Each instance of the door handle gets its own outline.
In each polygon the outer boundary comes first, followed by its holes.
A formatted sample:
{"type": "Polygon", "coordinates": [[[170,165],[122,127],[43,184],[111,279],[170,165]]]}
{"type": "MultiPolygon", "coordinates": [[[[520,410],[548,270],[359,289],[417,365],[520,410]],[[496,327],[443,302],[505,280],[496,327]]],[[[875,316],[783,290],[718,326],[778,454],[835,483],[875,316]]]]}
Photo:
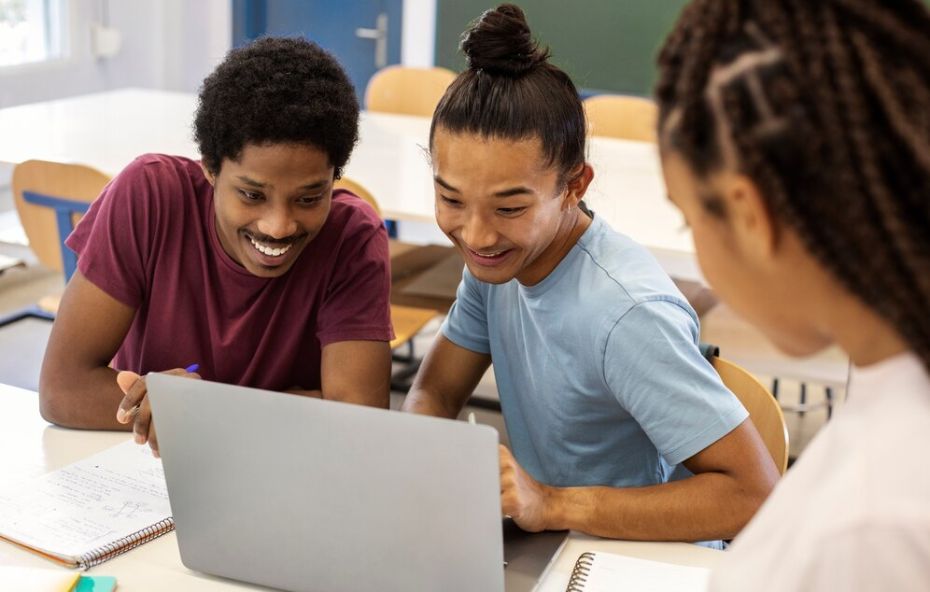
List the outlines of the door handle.
{"type": "Polygon", "coordinates": [[[366,28],[360,27],[355,30],[355,35],[360,38],[365,39],[370,39],[375,41],[375,67],[380,68],[387,66],[388,15],[382,12],[377,16],[375,28],[366,28]]]}

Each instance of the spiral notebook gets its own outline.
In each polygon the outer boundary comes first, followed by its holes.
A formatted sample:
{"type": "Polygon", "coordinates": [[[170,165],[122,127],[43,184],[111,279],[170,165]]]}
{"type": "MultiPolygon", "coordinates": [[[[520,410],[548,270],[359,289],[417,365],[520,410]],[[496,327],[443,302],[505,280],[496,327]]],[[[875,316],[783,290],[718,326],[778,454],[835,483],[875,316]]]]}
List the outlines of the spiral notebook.
{"type": "Polygon", "coordinates": [[[85,459],[0,492],[0,537],[66,566],[86,568],[96,565],[171,531],[174,527],[161,462],[152,456],[148,446],[139,446],[130,440],[85,459]]]}
{"type": "Polygon", "coordinates": [[[706,568],[691,567],[600,552],[586,552],[579,557],[575,564],[566,592],[634,591],[639,592],[701,592],[707,590],[710,570],[706,568]]]}

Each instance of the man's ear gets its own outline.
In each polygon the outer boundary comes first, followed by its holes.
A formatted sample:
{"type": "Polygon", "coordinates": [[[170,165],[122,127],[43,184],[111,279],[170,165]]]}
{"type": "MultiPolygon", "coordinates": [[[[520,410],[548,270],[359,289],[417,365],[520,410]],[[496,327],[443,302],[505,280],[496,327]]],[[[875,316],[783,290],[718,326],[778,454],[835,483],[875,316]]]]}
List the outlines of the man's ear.
{"type": "Polygon", "coordinates": [[[214,174],[209,170],[205,164],[201,161],[200,165],[203,172],[206,178],[211,185],[211,186],[215,186],[216,179],[214,174]]]}
{"type": "Polygon", "coordinates": [[[588,163],[584,163],[568,173],[568,178],[565,195],[562,206],[562,210],[569,210],[577,205],[583,198],[594,176],[593,169],[588,163]]]}
{"type": "Polygon", "coordinates": [[[742,174],[729,174],[720,180],[719,194],[723,199],[726,214],[740,248],[747,256],[761,260],[770,259],[778,253],[779,241],[778,222],[774,216],[759,186],[747,176],[742,174]]]}

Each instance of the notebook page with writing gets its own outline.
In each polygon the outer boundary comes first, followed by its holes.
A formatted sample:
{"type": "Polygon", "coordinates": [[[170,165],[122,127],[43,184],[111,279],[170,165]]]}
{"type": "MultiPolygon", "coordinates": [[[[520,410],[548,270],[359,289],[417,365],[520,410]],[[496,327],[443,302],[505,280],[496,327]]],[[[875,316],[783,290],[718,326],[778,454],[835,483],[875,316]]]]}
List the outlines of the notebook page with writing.
{"type": "Polygon", "coordinates": [[[703,592],[707,590],[710,570],[706,568],[685,566],[600,552],[589,552],[581,555],[577,561],[566,592],[601,592],[625,590],[641,592],[703,592]]]}
{"type": "Polygon", "coordinates": [[[137,445],[130,440],[72,464],[0,492],[0,536],[66,565],[88,567],[110,558],[171,530],[173,525],[161,461],[153,457],[148,447],[137,445]]]}

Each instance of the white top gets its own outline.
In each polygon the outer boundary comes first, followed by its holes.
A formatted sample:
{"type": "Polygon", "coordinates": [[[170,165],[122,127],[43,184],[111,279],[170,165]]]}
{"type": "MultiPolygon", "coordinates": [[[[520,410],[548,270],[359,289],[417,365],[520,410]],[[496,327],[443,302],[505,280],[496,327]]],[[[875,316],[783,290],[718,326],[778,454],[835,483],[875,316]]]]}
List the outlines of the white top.
{"type": "Polygon", "coordinates": [[[712,576],[711,591],[743,590],[766,591],[817,590],[863,591],[867,590],[930,591],[930,384],[930,376],[914,354],[903,354],[863,369],[853,369],[848,401],[818,435],[745,530],[739,536],[712,576]]]}

